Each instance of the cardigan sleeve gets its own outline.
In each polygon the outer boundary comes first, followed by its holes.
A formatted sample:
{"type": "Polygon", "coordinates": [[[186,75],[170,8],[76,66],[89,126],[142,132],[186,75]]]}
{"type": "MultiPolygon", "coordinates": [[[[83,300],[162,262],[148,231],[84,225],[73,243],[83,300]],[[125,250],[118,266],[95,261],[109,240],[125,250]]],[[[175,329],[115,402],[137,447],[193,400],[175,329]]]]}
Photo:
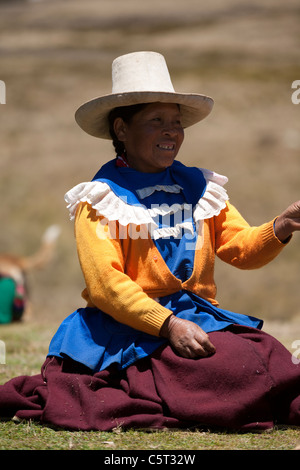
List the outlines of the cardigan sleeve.
{"type": "Polygon", "coordinates": [[[100,223],[101,219],[88,203],[81,203],[77,210],[75,222],[75,234],[80,265],[85,279],[86,287],[82,294],[89,306],[95,306],[118,321],[141,331],[157,336],[165,320],[173,313],[148,296],[139,285],[130,278],[124,271],[124,258],[121,243],[117,236],[108,236],[108,226],[100,223]]]}
{"type": "Polygon", "coordinates": [[[236,208],[227,202],[226,208],[215,218],[216,242],[216,254],[224,261],[241,269],[254,269],[262,267],[274,259],[282,250],[286,243],[282,243],[275,235],[273,225],[275,219],[262,225],[255,227],[251,227],[241,215],[236,208]]]}

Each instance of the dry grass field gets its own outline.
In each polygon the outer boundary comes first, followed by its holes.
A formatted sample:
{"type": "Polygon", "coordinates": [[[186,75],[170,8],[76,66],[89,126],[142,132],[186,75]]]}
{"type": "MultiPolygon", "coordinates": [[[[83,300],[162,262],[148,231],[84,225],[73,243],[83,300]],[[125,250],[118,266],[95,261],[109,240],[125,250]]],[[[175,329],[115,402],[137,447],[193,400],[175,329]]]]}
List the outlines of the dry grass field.
{"type": "MultiPolygon", "coordinates": [[[[6,104],[0,104],[1,139],[0,170],[0,251],[27,255],[35,250],[47,225],[59,224],[62,230],[55,259],[44,271],[33,273],[29,279],[33,311],[31,324],[3,327],[0,338],[9,342],[16,372],[36,372],[47,348],[49,339],[62,319],[82,304],[81,295],[83,281],[77,259],[72,224],[69,220],[64,201],[64,192],[79,182],[91,179],[101,165],[113,156],[111,144],[85,135],[74,122],[74,111],[82,102],[111,90],[111,61],[123,53],[139,50],[154,50],[165,54],[176,91],[205,93],[215,98],[215,106],[210,118],[186,131],[185,141],[179,157],[183,163],[212,169],[229,177],[228,188],[231,200],[251,224],[258,225],[273,218],[291,203],[300,198],[300,106],[292,103],[292,82],[300,79],[300,6],[297,0],[238,1],[234,0],[137,1],[133,0],[35,0],[0,1],[0,79],[6,83],[6,104]],[[30,361],[22,360],[17,353],[22,347],[23,340],[30,361]]],[[[266,328],[290,348],[293,341],[300,339],[300,234],[295,234],[292,241],[272,264],[258,271],[245,272],[217,263],[218,298],[223,308],[260,317],[266,321],[266,328]]],[[[7,370],[1,377],[2,383],[9,374],[7,370]]]]}

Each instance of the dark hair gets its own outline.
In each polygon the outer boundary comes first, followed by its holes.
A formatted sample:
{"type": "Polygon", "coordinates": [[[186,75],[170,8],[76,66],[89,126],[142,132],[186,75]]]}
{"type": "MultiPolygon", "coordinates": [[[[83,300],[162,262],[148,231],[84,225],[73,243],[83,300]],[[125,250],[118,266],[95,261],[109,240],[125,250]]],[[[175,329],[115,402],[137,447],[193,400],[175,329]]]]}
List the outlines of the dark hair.
{"type": "Polygon", "coordinates": [[[148,104],[139,104],[133,105],[114,108],[108,115],[109,131],[112,138],[112,142],[115,149],[116,155],[121,155],[125,152],[125,148],[124,143],[119,141],[114,131],[114,123],[115,119],[119,117],[123,119],[124,122],[129,123],[133,116],[144,108],[148,104]]]}

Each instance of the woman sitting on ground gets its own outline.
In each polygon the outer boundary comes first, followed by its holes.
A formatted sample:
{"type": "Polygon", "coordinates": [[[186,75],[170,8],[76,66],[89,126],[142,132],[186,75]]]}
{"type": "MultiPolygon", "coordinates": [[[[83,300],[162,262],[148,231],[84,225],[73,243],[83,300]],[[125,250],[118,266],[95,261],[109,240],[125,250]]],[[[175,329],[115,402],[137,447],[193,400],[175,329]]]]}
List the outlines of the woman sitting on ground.
{"type": "Polygon", "coordinates": [[[118,426],[125,428],[186,428],[194,426],[220,427],[237,430],[268,429],[279,423],[300,425],[300,365],[293,363],[291,355],[276,339],[261,330],[262,320],[221,309],[215,297],[214,268],[215,255],[236,267],[246,269],[259,268],[274,259],[289,241],[293,232],[300,229],[300,202],[295,203],[275,219],[257,227],[251,227],[229,201],[225,188],[227,178],[208,170],[188,167],[175,160],[184,138],[184,129],[208,116],[213,104],[212,99],[203,95],[175,93],[164,59],[159,53],[141,52],[118,57],[113,63],[113,93],[81,105],[75,116],[79,125],[92,136],[112,139],[118,156],[104,165],[90,182],[80,183],[66,194],[71,216],[75,221],[75,231],[79,258],[86,285],[82,295],[87,304],[64,319],[52,340],[41,374],[31,377],[17,377],[0,387],[0,415],[38,420],[42,423],[72,429],[108,431],[118,426]]]}

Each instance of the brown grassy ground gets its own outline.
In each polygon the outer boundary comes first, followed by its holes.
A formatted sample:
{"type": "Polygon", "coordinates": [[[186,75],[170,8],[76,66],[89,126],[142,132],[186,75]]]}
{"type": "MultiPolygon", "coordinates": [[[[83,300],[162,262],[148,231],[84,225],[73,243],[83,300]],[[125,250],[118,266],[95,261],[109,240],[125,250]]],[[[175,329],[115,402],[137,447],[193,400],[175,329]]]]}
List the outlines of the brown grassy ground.
{"type": "MultiPolygon", "coordinates": [[[[130,0],[85,0],[45,1],[0,1],[0,79],[6,81],[6,105],[0,105],[1,134],[0,184],[1,212],[0,250],[24,254],[33,252],[45,227],[56,222],[63,227],[56,258],[47,270],[30,276],[35,321],[52,321],[55,325],[82,303],[80,295],[83,283],[76,256],[72,225],[69,221],[63,198],[64,193],[74,184],[91,178],[101,164],[113,156],[110,143],[86,136],[76,125],[73,118],[74,111],[84,100],[110,91],[111,62],[118,55],[135,50],[157,50],[165,55],[177,90],[204,93],[214,97],[216,103],[212,115],[200,125],[188,130],[181,154],[183,163],[210,168],[229,177],[228,189],[231,199],[251,224],[259,224],[274,217],[290,203],[299,198],[300,107],[291,102],[291,83],[300,77],[299,5],[296,0],[240,3],[236,0],[213,0],[208,4],[194,0],[182,2],[161,1],[141,2],[130,0]]],[[[300,315],[299,304],[299,285],[300,239],[298,233],[284,251],[272,264],[258,271],[240,272],[218,263],[216,270],[221,306],[243,313],[256,315],[270,321],[275,319],[279,335],[287,320],[292,329],[292,339],[296,338],[300,315]]]]}
{"type": "MultiPolygon", "coordinates": [[[[0,233],[0,250],[24,254],[33,252],[45,227],[58,222],[62,228],[57,257],[46,271],[33,274],[30,278],[35,319],[48,318],[58,322],[81,303],[82,278],[76,256],[72,225],[69,221],[63,198],[64,193],[74,184],[91,178],[99,166],[113,155],[110,143],[86,136],[74,123],[73,114],[78,105],[89,98],[110,91],[110,72],[112,60],[118,55],[135,50],[157,50],[166,55],[176,90],[202,92],[214,97],[216,103],[212,115],[200,125],[188,130],[180,159],[186,163],[213,169],[229,177],[228,191],[232,200],[251,224],[259,224],[274,217],[290,203],[299,198],[300,107],[291,103],[291,83],[300,77],[299,6],[297,1],[289,0],[283,4],[278,0],[273,0],[262,5],[257,1],[241,4],[235,0],[209,2],[205,7],[200,1],[172,2],[144,2],[113,0],[63,1],[46,1],[0,2],[0,33],[0,78],[6,82],[6,104],[0,107],[1,131],[0,188],[2,229],[0,233]]],[[[299,237],[297,233],[292,242],[272,264],[258,271],[241,273],[218,262],[216,272],[219,289],[218,298],[224,308],[279,321],[287,320],[299,325],[299,237]]]]}
{"type": "MultiPolygon", "coordinates": [[[[6,104],[0,107],[1,133],[0,188],[2,229],[0,235],[0,250],[27,254],[34,250],[44,229],[51,223],[59,223],[62,229],[57,258],[50,268],[30,279],[36,315],[51,316],[59,321],[81,303],[80,295],[82,280],[76,257],[72,227],[65,209],[63,195],[73,184],[91,178],[100,165],[113,155],[110,143],[88,137],[74,123],[73,114],[78,105],[89,98],[110,91],[110,72],[112,60],[118,55],[135,50],[157,50],[166,55],[176,90],[202,92],[214,97],[216,104],[212,115],[200,125],[188,130],[181,154],[183,162],[213,169],[229,176],[228,190],[232,200],[251,224],[259,224],[274,217],[290,203],[299,198],[300,107],[291,103],[291,83],[300,77],[299,6],[297,1],[244,2],[215,0],[204,6],[202,2],[190,0],[183,2],[159,1],[143,2],[116,0],[86,0],[0,2],[0,78],[6,82],[7,91],[6,104]]],[[[218,297],[224,307],[244,313],[252,313],[264,318],[287,319],[299,316],[299,235],[293,241],[279,258],[269,266],[259,271],[241,273],[227,266],[217,265],[218,297]]]]}

